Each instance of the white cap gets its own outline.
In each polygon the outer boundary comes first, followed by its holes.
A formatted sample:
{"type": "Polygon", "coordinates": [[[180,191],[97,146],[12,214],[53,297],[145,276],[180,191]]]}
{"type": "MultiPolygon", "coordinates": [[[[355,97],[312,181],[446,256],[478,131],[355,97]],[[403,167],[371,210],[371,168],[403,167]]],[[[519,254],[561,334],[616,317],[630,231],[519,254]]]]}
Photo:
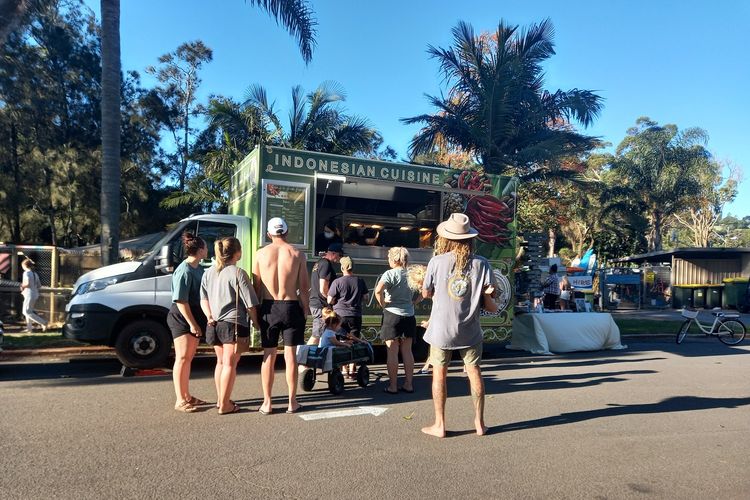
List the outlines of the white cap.
{"type": "Polygon", "coordinates": [[[286,234],[288,230],[287,223],[282,218],[278,217],[274,217],[268,221],[267,228],[267,232],[271,235],[279,235],[286,234]]]}

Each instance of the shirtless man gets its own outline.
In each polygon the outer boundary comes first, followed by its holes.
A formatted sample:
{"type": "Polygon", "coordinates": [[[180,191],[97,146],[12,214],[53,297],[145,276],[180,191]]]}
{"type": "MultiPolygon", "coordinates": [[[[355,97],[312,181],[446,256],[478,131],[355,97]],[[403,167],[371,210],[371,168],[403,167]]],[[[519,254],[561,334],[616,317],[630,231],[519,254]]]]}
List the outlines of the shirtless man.
{"type": "Polygon", "coordinates": [[[272,390],[274,379],[274,370],[279,338],[283,337],[286,371],[286,379],[289,391],[287,413],[295,413],[303,407],[297,403],[296,396],[298,365],[296,359],[296,346],[304,343],[304,333],[306,317],[309,312],[309,281],[307,273],[305,255],[287,242],[288,226],[282,218],[276,217],[268,221],[267,232],[272,243],[258,250],[253,266],[254,287],[261,302],[260,311],[261,342],[264,349],[261,373],[264,401],[258,411],[264,415],[272,413],[272,390]]]}

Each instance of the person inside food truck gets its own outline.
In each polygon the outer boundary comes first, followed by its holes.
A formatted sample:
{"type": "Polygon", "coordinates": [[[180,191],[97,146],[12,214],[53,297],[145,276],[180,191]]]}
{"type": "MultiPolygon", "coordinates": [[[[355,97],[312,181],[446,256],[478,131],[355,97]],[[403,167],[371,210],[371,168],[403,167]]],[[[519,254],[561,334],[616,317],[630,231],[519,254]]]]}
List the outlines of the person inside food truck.
{"type": "Polygon", "coordinates": [[[341,232],[336,223],[330,218],[324,225],[322,231],[316,237],[315,244],[316,252],[326,252],[331,244],[336,243],[343,243],[341,232]]]}

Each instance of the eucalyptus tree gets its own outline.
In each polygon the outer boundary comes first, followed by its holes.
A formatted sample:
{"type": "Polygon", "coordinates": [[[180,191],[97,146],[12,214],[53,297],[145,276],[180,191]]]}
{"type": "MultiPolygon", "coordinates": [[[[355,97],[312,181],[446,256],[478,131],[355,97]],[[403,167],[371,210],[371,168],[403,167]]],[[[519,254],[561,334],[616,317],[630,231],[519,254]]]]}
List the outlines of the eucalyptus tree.
{"type": "Polygon", "coordinates": [[[257,144],[273,142],[273,135],[269,130],[263,113],[256,107],[247,103],[239,103],[227,97],[214,96],[210,99],[204,113],[209,123],[197,139],[194,155],[194,160],[202,167],[198,173],[187,181],[187,189],[173,193],[163,200],[162,205],[169,208],[185,205],[199,206],[208,211],[219,210],[227,206],[231,172],[236,166],[257,144]]]}
{"type": "Polygon", "coordinates": [[[693,197],[700,193],[701,186],[700,177],[711,157],[706,147],[707,135],[703,129],[691,128],[680,131],[676,125],[670,124],[662,126],[646,117],[637,119],[636,126],[628,130],[627,135],[619,145],[612,163],[612,171],[618,178],[619,184],[613,187],[605,194],[611,211],[621,204],[636,205],[648,222],[648,232],[646,236],[649,251],[661,250],[663,228],[668,219],[684,209],[693,197]]]}
{"type": "Polygon", "coordinates": [[[515,175],[527,180],[545,178],[558,169],[561,158],[579,155],[595,147],[597,139],[576,132],[572,126],[573,121],[585,126],[591,125],[602,108],[602,99],[592,91],[579,89],[548,91],[544,89],[543,63],[555,54],[552,23],[547,19],[524,30],[501,21],[495,33],[489,36],[477,36],[469,24],[461,22],[453,29],[453,45],[448,48],[429,46],[428,54],[437,60],[448,87],[447,95],[427,96],[436,112],[403,119],[405,124],[419,124],[423,126],[410,143],[410,154],[414,156],[432,152],[439,141],[445,140],[450,146],[473,154],[487,172],[515,175]]]}

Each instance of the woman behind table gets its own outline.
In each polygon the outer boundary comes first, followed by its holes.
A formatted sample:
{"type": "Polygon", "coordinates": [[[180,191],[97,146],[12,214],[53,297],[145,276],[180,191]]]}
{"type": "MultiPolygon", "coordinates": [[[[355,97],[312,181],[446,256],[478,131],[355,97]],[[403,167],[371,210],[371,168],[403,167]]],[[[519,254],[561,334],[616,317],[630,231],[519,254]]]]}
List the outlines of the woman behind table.
{"type": "Polygon", "coordinates": [[[396,394],[399,390],[409,393],[413,393],[413,383],[414,359],[412,353],[412,343],[416,333],[416,323],[414,307],[414,303],[421,299],[421,295],[417,294],[409,287],[406,267],[408,263],[409,253],[404,247],[394,247],[389,250],[388,258],[391,269],[384,273],[375,288],[375,297],[383,309],[383,321],[381,331],[381,338],[385,341],[387,348],[387,369],[389,377],[389,384],[384,391],[390,394],[396,394]],[[402,387],[398,387],[398,357],[400,351],[405,371],[405,380],[402,387]]]}
{"type": "Polygon", "coordinates": [[[34,308],[39,296],[39,291],[41,287],[41,282],[39,276],[34,270],[34,262],[27,258],[21,264],[24,271],[21,286],[21,293],[23,297],[23,301],[22,312],[26,319],[26,332],[31,332],[33,327],[34,322],[41,325],[42,331],[46,331],[47,321],[36,314],[34,308]]]}
{"type": "Polygon", "coordinates": [[[217,405],[220,415],[238,412],[240,407],[231,400],[231,394],[236,378],[236,369],[240,355],[235,353],[235,328],[238,337],[248,337],[250,333],[249,316],[254,326],[258,325],[256,307],[259,303],[248,274],[235,265],[242,258],[242,249],[239,240],[233,237],[221,238],[215,242],[215,264],[204,273],[201,284],[201,307],[208,319],[208,325],[206,329],[206,343],[213,346],[217,357],[214,379],[217,393],[217,405]]]}
{"type": "Polygon", "coordinates": [[[573,296],[572,287],[569,280],[567,276],[563,276],[560,282],[560,310],[569,310],[570,306],[573,296]]]}
{"type": "Polygon", "coordinates": [[[206,325],[207,320],[201,309],[200,302],[200,291],[203,269],[199,262],[207,257],[206,242],[189,231],[182,234],[182,240],[187,258],[177,266],[172,276],[172,296],[173,302],[167,317],[167,323],[174,339],[175,361],[173,368],[173,377],[176,399],[175,409],[182,412],[189,413],[197,411],[197,406],[207,404],[191,395],[189,389],[191,363],[206,325]]]}
{"type": "MultiPolygon", "coordinates": [[[[333,305],[333,309],[341,319],[341,326],[344,333],[357,338],[361,338],[362,314],[362,302],[367,301],[369,289],[363,279],[354,275],[352,258],[345,256],[340,259],[342,276],[334,280],[328,292],[327,303],[333,305]]],[[[351,379],[355,378],[356,368],[352,363],[346,367],[345,375],[351,379]]]]}

